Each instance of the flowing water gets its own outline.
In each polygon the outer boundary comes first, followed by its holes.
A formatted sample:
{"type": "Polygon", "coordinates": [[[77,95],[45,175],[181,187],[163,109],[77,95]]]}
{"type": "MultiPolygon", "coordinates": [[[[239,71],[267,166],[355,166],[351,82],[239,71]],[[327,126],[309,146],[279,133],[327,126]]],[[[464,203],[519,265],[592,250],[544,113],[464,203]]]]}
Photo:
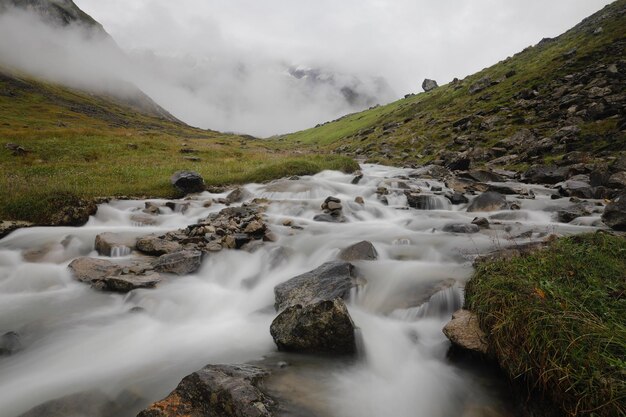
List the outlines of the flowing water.
{"type": "MultiPolygon", "coordinates": [[[[77,256],[95,256],[94,239],[101,232],[115,232],[134,237],[181,228],[225,207],[217,203],[204,209],[203,202],[223,195],[204,193],[189,201],[188,209],[171,211],[156,217],[157,224],[141,225],[133,215],[144,206],[145,201],[115,201],[102,206],[83,228],[35,228],[18,230],[0,241],[0,333],[18,332],[22,349],[11,356],[0,356],[0,417],[14,417],[41,403],[78,392],[101,391],[125,410],[118,416],[133,416],[148,404],[167,395],[184,376],[210,363],[262,363],[276,370],[267,387],[285,403],[283,414],[298,416],[377,416],[414,417],[511,415],[511,408],[501,381],[487,372],[457,366],[445,357],[450,344],[440,330],[462,303],[462,286],[472,273],[471,260],[477,255],[501,247],[540,239],[550,233],[569,234],[595,230],[598,214],[566,224],[554,222],[554,209],[570,204],[566,199],[550,201],[551,190],[532,185],[536,199],[518,199],[521,210],[483,214],[492,219],[492,228],[473,234],[444,233],[440,229],[449,222],[469,223],[477,214],[465,212],[465,205],[451,206],[443,196],[433,196],[432,210],[409,209],[402,188],[405,184],[428,193],[430,186],[446,187],[438,181],[408,178],[410,170],[364,164],[364,178],[355,186],[350,175],[327,171],[314,176],[245,186],[252,196],[271,200],[266,212],[267,222],[278,239],[252,250],[226,250],[206,256],[199,272],[183,277],[170,277],[154,289],[136,290],[126,295],[99,292],[71,278],[66,265],[77,256]],[[278,353],[268,330],[275,315],[273,287],[336,257],[340,249],[362,240],[370,240],[378,250],[379,260],[354,262],[366,283],[353,293],[348,308],[359,331],[359,357],[337,358],[278,353]],[[342,199],[345,224],[313,222],[325,197],[332,195],[342,199]],[[381,202],[375,192],[380,185],[389,187],[388,206],[381,202]],[[364,206],[353,202],[356,196],[364,197],[364,206]],[[289,219],[297,228],[282,226],[289,219]]],[[[139,255],[121,246],[112,254],[118,260],[139,255]]]]}

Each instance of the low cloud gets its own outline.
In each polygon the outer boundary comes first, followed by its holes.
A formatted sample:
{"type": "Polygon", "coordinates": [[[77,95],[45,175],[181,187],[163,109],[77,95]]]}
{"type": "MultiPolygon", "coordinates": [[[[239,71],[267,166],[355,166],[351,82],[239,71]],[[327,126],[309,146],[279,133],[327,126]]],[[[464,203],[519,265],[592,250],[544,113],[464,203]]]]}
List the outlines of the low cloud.
{"type": "Polygon", "coordinates": [[[36,75],[78,87],[104,90],[125,88],[119,79],[135,84],[173,115],[192,125],[225,131],[235,131],[264,136],[306,128],[374,104],[388,102],[410,92],[418,92],[423,78],[434,78],[441,84],[472,73],[496,62],[547,36],[556,36],[605,4],[609,0],[513,0],[505,2],[494,0],[445,0],[438,2],[406,0],[322,0],[315,2],[236,0],[225,2],[214,0],[132,0],[75,0],[78,5],[103,24],[124,52],[107,40],[88,38],[82,29],[52,28],[25,14],[14,12],[0,16],[0,63],[13,65],[36,75]]]}

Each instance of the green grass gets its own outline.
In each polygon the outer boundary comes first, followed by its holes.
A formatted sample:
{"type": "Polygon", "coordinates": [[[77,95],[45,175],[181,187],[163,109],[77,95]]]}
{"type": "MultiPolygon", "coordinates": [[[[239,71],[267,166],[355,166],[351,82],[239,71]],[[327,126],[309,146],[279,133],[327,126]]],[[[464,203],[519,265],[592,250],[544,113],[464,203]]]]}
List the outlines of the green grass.
{"type": "MultiPolygon", "coordinates": [[[[533,128],[541,135],[548,136],[554,132],[556,124],[545,115],[518,106],[515,95],[524,89],[533,88],[543,97],[550,96],[554,87],[551,83],[561,77],[602,62],[609,64],[616,62],[624,53],[612,49],[616,42],[626,39],[626,14],[616,18],[605,19],[600,22],[590,19],[564,34],[554,41],[531,47],[486,69],[465,78],[455,85],[447,84],[427,93],[421,93],[390,104],[343,117],[335,121],[314,128],[279,137],[286,147],[293,144],[338,150],[346,154],[366,155],[370,161],[401,165],[430,162],[442,150],[460,150],[461,146],[454,144],[454,138],[461,135],[474,134],[472,146],[488,149],[520,128],[533,128]],[[501,81],[498,84],[476,94],[468,93],[469,87],[483,77],[501,81]],[[474,116],[474,124],[470,129],[460,132],[454,130],[453,123],[465,116],[474,116]],[[480,121],[489,116],[499,116],[491,129],[479,128],[480,121]],[[396,129],[385,132],[383,126],[388,123],[400,123],[396,129]],[[563,54],[574,48],[578,51],[572,59],[564,58],[563,54]],[[358,133],[368,129],[374,129],[373,133],[364,136],[358,133]],[[602,33],[595,35],[591,33],[599,26],[603,27],[602,33]],[[513,76],[505,77],[509,71],[516,71],[513,76]]],[[[617,130],[615,120],[601,122],[581,122],[582,136],[594,135],[594,144],[584,138],[580,145],[587,151],[598,152],[604,150],[617,151],[626,149],[626,137],[617,130]]],[[[619,0],[609,6],[609,10],[623,10],[626,6],[626,0],[619,0]]],[[[606,10],[594,16],[601,16],[606,10]]]]}
{"type": "Polygon", "coordinates": [[[170,176],[176,171],[185,169],[200,172],[208,185],[225,185],[255,181],[260,182],[291,175],[313,174],[325,169],[352,171],[358,168],[358,164],[346,156],[313,154],[308,150],[283,149],[277,142],[192,128],[183,124],[150,117],[96,96],[0,71],[0,220],[22,220],[44,223],[60,209],[64,200],[70,205],[76,203],[76,198],[89,199],[97,197],[128,196],[177,197],[176,191],[169,183],[170,176]],[[17,143],[29,151],[25,156],[15,156],[3,146],[7,143],[17,143]],[[184,154],[179,151],[188,147],[198,152],[184,154]],[[198,157],[200,161],[187,161],[186,156],[198,157]]]}
{"type": "Polygon", "coordinates": [[[512,378],[526,381],[530,390],[544,393],[571,416],[599,416],[613,417],[626,415],[626,238],[600,232],[565,238],[555,241],[545,250],[511,260],[480,264],[466,288],[466,307],[478,314],[480,323],[501,366],[512,378]]]}

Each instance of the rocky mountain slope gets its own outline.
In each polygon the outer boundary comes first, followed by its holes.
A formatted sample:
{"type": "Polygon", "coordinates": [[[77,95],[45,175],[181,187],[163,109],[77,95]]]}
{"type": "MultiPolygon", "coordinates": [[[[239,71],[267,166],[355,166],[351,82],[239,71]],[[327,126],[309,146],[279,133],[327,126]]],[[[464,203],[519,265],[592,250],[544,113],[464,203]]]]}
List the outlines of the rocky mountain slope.
{"type": "MultiPolygon", "coordinates": [[[[55,29],[76,31],[85,38],[85,42],[94,41],[98,42],[98,48],[106,48],[106,52],[121,61],[126,59],[124,52],[119,48],[113,39],[98,22],[82,10],[71,0],[0,0],[0,17],[16,12],[21,13],[25,12],[38,17],[45,24],[55,29]]],[[[137,87],[131,83],[114,76],[112,80],[106,80],[108,87],[96,87],[84,88],[90,92],[121,105],[130,107],[141,113],[171,121],[178,122],[178,120],[137,87]]],[[[15,65],[10,58],[0,54],[0,73],[4,82],[9,82],[10,78],[17,78],[10,82],[15,86],[20,85],[20,72],[28,72],[28,68],[21,68],[19,64],[15,65]]],[[[45,41],[47,50],[54,49],[58,51],[52,56],[67,54],[68,45],[63,45],[64,38],[55,39],[47,37],[45,41]]],[[[30,36],[36,36],[32,32],[30,36]]],[[[41,39],[42,45],[45,39],[41,39]]]]}
{"type": "Polygon", "coordinates": [[[315,128],[280,137],[283,142],[314,146],[370,161],[407,165],[433,163],[459,169],[481,166],[500,167],[523,171],[536,164],[555,164],[563,166],[594,163],[612,164],[626,149],[626,58],[624,54],[626,43],[626,1],[618,0],[585,20],[575,27],[557,38],[547,39],[476,74],[421,94],[410,94],[404,99],[388,105],[353,114],[315,128]]]}

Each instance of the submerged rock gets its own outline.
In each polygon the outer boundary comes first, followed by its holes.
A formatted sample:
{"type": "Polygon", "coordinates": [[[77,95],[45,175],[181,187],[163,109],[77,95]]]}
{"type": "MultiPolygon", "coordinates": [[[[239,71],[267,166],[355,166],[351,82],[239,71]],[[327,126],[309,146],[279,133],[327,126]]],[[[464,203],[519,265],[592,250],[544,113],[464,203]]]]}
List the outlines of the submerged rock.
{"type": "Polygon", "coordinates": [[[479,354],[487,354],[488,350],[487,338],[484,332],[480,329],[477,316],[473,313],[467,310],[459,310],[453,314],[452,319],[443,329],[443,332],[450,341],[457,347],[479,354]]]}
{"type": "Polygon", "coordinates": [[[200,417],[204,416],[227,417],[269,417],[274,416],[273,410],[275,403],[267,394],[262,391],[262,380],[270,374],[264,369],[250,365],[207,365],[206,367],[185,377],[171,393],[163,400],[156,402],[140,413],[136,417],[200,417]]]}
{"type": "Polygon", "coordinates": [[[21,339],[19,334],[13,331],[11,331],[3,334],[0,338],[0,356],[8,356],[22,350],[23,346],[21,342],[21,339]]]}
{"type": "Polygon", "coordinates": [[[477,224],[454,223],[447,224],[441,229],[445,232],[452,233],[471,234],[480,232],[480,228],[477,224]]]}
{"type": "Polygon", "coordinates": [[[119,416],[122,411],[116,403],[111,400],[108,396],[99,391],[89,391],[70,395],[49,401],[33,408],[18,417],[115,417],[119,416]]]}
{"type": "Polygon", "coordinates": [[[290,306],[283,310],[273,321],[270,328],[270,332],[279,350],[312,353],[320,352],[324,353],[353,354],[356,350],[356,344],[354,330],[354,324],[342,299],[337,298],[332,300],[322,300],[304,306],[299,304],[290,306]]]}
{"type": "Polygon", "coordinates": [[[275,298],[275,307],[277,311],[282,310],[289,306],[298,304],[305,305],[318,300],[332,300],[336,298],[347,298],[351,289],[357,285],[357,279],[353,265],[347,262],[339,261],[328,262],[313,270],[295,277],[279,285],[274,288],[275,298]]]}
{"type": "Polygon", "coordinates": [[[495,192],[485,192],[479,196],[474,199],[469,206],[467,210],[469,212],[485,212],[501,210],[505,209],[507,206],[506,198],[502,194],[495,192]]]}
{"type": "Polygon", "coordinates": [[[338,258],[345,261],[368,260],[375,260],[378,258],[378,254],[375,248],[371,242],[367,241],[362,241],[345,248],[339,253],[338,258]]]}

